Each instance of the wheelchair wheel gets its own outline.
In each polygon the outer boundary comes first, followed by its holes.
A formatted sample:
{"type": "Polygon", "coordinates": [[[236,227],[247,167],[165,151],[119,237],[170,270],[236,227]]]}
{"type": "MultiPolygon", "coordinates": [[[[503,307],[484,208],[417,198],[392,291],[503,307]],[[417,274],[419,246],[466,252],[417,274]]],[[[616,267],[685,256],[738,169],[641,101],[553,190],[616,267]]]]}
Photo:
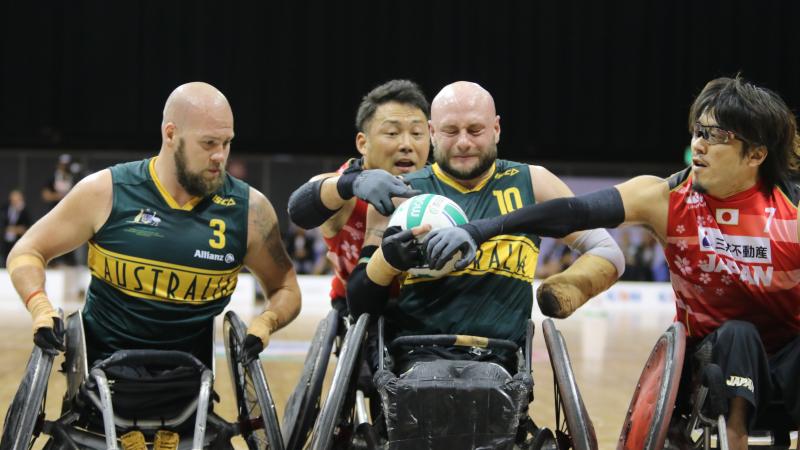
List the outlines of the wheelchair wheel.
{"type": "Polygon", "coordinates": [[[345,436],[343,420],[347,426],[352,425],[352,417],[342,417],[349,412],[351,416],[355,397],[355,384],[356,378],[352,375],[359,362],[364,345],[369,314],[362,314],[354,325],[347,331],[336,368],[333,377],[330,391],[314,426],[311,445],[311,450],[327,450],[332,448],[337,438],[341,436],[348,440],[350,436],[345,436]]]}
{"type": "Polygon", "coordinates": [[[674,323],[657,341],[640,376],[625,419],[619,441],[618,449],[661,450],[664,446],[678,390],[685,353],[685,332],[682,323],[674,323]]]}
{"type": "Polygon", "coordinates": [[[546,428],[542,428],[537,430],[533,438],[530,443],[526,448],[529,450],[560,450],[552,431],[546,428]]]}
{"type": "Polygon", "coordinates": [[[557,434],[559,448],[572,448],[576,450],[594,450],[598,448],[595,432],[584,404],[574,376],[570,360],[562,334],[556,328],[551,318],[543,321],[544,336],[554,375],[555,384],[554,388],[557,434]],[[563,421],[560,416],[562,411],[564,415],[563,421]]]}
{"type": "Polygon", "coordinates": [[[304,363],[304,367],[297,385],[288,400],[283,418],[282,431],[286,441],[286,448],[291,449],[301,448],[307,440],[317,415],[320,409],[320,399],[322,388],[339,322],[337,311],[331,310],[326,317],[318,326],[304,363]]]}
{"type": "Polygon", "coordinates": [[[228,311],[224,318],[223,332],[227,358],[235,391],[238,411],[238,419],[241,433],[250,450],[259,450],[267,448],[274,450],[283,450],[284,446],[281,434],[274,402],[271,396],[260,361],[256,359],[244,367],[239,361],[241,350],[246,333],[246,328],[244,324],[233,311],[228,311]]]}
{"type": "Polygon", "coordinates": [[[25,373],[14,398],[6,414],[3,429],[3,434],[0,440],[0,450],[18,450],[29,449],[40,433],[44,420],[45,399],[49,377],[55,355],[35,346],[34,347],[26,368],[25,373]]]}

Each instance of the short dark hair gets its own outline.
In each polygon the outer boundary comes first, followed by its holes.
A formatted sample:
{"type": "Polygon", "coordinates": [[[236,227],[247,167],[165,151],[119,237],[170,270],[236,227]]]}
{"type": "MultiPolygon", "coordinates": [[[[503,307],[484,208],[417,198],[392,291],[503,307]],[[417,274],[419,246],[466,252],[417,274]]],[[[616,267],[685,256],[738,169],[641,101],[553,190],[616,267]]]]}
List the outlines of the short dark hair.
{"type": "Polygon", "coordinates": [[[429,103],[420,87],[413,81],[402,79],[395,79],[382,84],[373,89],[363,97],[358,109],[355,122],[356,128],[359,132],[364,132],[368,122],[372,119],[378,107],[389,102],[396,102],[416,107],[420,109],[424,114],[426,118],[430,118],[430,108],[429,103]]]}
{"type": "Polygon", "coordinates": [[[767,156],[759,168],[759,175],[766,189],[770,189],[778,182],[786,179],[800,168],[800,161],[798,153],[797,125],[794,115],[783,100],[774,91],[754,85],[738,76],[731,78],[718,78],[708,82],[692,104],[689,114],[689,128],[691,133],[695,122],[706,112],[715,119],[719,127],[733,132],[744,141],[742,157],[753,146],[764,146],[767,150],[767,156]]]}

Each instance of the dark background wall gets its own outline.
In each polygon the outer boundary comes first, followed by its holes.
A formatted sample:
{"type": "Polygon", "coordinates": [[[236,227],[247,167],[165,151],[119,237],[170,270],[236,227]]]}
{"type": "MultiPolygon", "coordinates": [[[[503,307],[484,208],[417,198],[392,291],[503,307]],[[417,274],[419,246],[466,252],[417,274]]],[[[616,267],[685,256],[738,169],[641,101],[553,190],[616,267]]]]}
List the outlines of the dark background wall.
{"type": "Polygon", "coordinates": [[[503,127],[502,156],[526,160],[679,162],[688,140],[685,116],[692,98],[709,79],[740,72],[747,78],[779,92],[792,108],[800,107],[800,39],[797,25],[800,2],[792,0],[728,1],[679,0],[559,1],[496,0],[489,2],[437,0],[423,1],[236,2],[206,1],[3,1],[0,5],[0,147],[57,150],[117,149],[158,150],[160,111],[169,92],[180,83],[200,79],[216,85],[229,97],[236,119],[235,152],[263,154],[347,155],[353,153],[353,116],[360,97],[372,87],[390,78],[407,77],[419,82],[431,98],[446,83],[463,78],[479,82],[495,95],[503,127]]]}

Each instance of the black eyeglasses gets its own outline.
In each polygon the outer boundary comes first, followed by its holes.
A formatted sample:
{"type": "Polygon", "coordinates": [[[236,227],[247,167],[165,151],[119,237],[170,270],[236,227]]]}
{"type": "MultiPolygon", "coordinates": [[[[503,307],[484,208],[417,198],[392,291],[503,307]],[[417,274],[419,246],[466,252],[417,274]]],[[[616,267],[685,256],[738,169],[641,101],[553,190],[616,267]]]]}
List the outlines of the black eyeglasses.
{"type": "Polygon", "coordinates": [[[694,138],[702,138],[710,144],[714,145],[719,144],[728,144],[731,140],[738,139],[750,145],[750,141],[745,139],[733,132],[714,125],[704,125],[699,122],[695,122],[692,133],[694,138]]]}

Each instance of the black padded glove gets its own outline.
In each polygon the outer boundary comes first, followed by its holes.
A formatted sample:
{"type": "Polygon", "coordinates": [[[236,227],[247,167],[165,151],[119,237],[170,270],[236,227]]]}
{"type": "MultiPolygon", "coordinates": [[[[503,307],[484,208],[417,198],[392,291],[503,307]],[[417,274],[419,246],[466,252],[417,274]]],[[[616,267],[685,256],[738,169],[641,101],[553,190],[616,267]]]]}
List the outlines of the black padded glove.
{"type": "Polygon", "coordinates": [[[64,337],[65,335],[65,328],[62,320],[57,317],[53,317],[53,327],[42,327],[37,329],[33,338],[35,344],[44,350],[50,353],[56,353],[65,351],[64,337]]]}
{"type": "Polygon", "coordinates": [[[264,348],[262,341],[259,337],[248,333],[243,343],[239,362],[244,366],[257,359],[264,348]]]}
{"type": "Polygon", "coordinates": [[[398,226],[392,226],[385,230],[381,246],[384,259],[394,268],[401,271],[406,271],[411,268],[423,266],[425,259],[423,248],[417,241],[411,230],[403,230],[398,226]]]}

